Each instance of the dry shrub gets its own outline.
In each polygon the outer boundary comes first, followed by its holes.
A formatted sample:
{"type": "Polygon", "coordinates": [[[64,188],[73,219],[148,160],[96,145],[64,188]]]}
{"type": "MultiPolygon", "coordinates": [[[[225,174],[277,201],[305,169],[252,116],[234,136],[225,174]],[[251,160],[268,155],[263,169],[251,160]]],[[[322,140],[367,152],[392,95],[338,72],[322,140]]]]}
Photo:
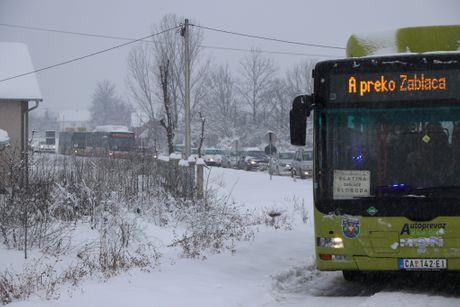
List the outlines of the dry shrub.
{"type": "Polygon", "coordinates": [[[208,198],[206,207],[201,203],[189,204],[187,214],[184,215],[184,221],[186,228],[185,232],[173,242],[172,246],[179,246],[184,257],[196,258],[202,256],[207,251],[214,253],[219,253],[225,250],[229,250],[235,253],[235,244],[237,241],[250,240],[254,237],[254,233],[248,226],[247,217],[241,214],[237,207],[229,205],[225,203],[216,201],[210,201],[208,198]]]}

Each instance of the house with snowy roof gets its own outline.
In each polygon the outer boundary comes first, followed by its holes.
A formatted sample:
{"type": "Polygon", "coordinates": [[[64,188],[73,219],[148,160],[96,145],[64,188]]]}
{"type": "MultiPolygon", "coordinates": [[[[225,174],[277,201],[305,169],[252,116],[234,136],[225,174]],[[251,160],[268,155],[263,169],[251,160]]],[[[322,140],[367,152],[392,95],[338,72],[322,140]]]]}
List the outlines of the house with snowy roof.
{"type": "Polygon", "coordinates": [[[25,74],[34,71],[34,69],[28,48],[25,44],[21,43],[0,42],[0,129],[8,133],[10,146],[19,153],[26,154],[28,138],[28,126],[29,122],[28,117],[29,112],[38,107],[39,103],[43,100],[35,74],[25,74]]]}

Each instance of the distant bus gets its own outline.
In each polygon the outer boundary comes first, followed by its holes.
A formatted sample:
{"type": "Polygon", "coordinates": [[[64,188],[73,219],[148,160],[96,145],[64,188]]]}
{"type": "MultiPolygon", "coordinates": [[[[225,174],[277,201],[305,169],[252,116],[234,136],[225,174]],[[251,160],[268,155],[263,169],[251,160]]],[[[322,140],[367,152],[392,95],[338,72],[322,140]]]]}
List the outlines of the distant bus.
{"type": "Polygon", "coordinates": [[[125,127],[121,126],[97,126],[94,132],[88,133],[86,151],[86,155],[95,156],[106,156],[116,158],[121,157],[125,157],[136,149],[135,139],[135,135],[125,127]]]}
{"type": "Polygon", "coordinates": [[[86,156],[119,158],[120,157],[125,157],[136,149],[134,134],[125,127],[121,126],[102,126],[96,127],[95,131],[89,132],[71,131],[67,131],[59,133],[59,153],[65,155],[86,156]]]}
{"type": "Polygon", "coordinates": [[[59,133],[59,143],[58,150],[59,154],[70,155],[76,155],[81,156],[85,155],[86,151],[87,140],[88,132],[80,132],[67,131],[59,133]]]}

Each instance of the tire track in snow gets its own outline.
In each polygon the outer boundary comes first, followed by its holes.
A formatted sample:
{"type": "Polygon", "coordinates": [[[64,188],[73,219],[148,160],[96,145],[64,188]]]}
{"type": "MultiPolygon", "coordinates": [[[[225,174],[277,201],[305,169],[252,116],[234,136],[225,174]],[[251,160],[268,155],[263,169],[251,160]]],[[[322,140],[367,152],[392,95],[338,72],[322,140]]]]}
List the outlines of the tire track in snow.
{"type": "Polygon", "coordinates": [[[348,282],[343,279],[341,272],[323,272],[316,270],[313,259],[305,265],[293,267],[290,269],[273,276],[272,290],[275,297],[282,299],[290,296],[299,297],[311,296],[322,297],[354,297],[393,296],[396,294],[434,296],[449,298],[460,298],[460,273],[430,272],[406,272],[384,273],[373,273],[367,274],[363,281],[357,282],[348,282]]]}

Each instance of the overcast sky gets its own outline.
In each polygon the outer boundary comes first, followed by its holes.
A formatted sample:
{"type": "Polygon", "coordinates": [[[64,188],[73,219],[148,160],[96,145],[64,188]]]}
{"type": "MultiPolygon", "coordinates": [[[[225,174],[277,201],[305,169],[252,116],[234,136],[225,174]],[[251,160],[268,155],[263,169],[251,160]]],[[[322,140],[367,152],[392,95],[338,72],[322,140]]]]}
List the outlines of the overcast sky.
{"type": "MultiPolygon", "coordinates": [[[[313,1],[303,0],[234,0],[228,1],[206,0],[125,0],[0,0],[0,23],[5,23],[126,37],[140,37],[150,34],[151,26],[159,21],[164,14],[172,13],[186,17],[204,26],[219,28],[227,30],[269,36],[287,40],[345,46],[350,34],[356,33],[392,30],[399,27],[429,25],[460,24],[460,0],[387,0],[381,1],[359,0],[336,1],[320,0],[313,1]]],[[[125,94],[126,61],[130,46],[38,74],[38,78],[44,99],[41,109],[47,107],[52,110],[88,109],[96,82],[107,78],[116,83],[120,94],[125,94]]],[[[122,43],[117,40],[83,37],[54,33],[39,32],[0,26],[0,41],[15,41],[28,43],[35,69],[122,43]]],[[[273,51],[344,56],[344,51],[297,46],[234,37],[220,33],[205,32],[204,45],[250,49],[254,47],[273,51]]],[[[236,72],[238,60],[244,53],[235,51],[222,51],[207,49],[206,54],[211,55],[215,62],[229,63],[230,67],[236,72]]],[[[281,55],[270,55],[283,70],[298,62],[308,59],[308,56],[281,55]]]]}

